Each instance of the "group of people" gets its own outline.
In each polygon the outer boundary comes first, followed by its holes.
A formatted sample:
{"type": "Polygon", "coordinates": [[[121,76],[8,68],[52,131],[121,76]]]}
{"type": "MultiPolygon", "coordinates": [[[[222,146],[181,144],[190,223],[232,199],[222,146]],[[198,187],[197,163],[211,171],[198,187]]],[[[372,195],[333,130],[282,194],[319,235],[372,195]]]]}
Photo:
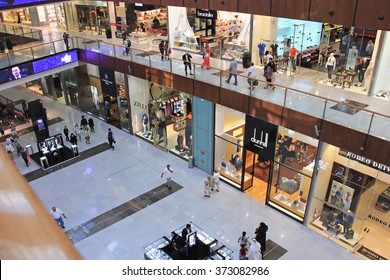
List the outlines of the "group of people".
{"type": "Polygon", "coordinates": [[[240,246],[239,253],[239,259],[242,260],[250,260],[248,259],[255,260],[264,259],[264,254],[266,250],[266,234],[268,230],[268,226],[262,221],[259,226],[255,229],[255,238],[252,239],[252,242],[249,241],[250,239],[246,232],[244,230],[237,240],[240,246]]]}
{"type": "Polygon", "coordinates": [[[90,140],[91,136],[90,137],[90,132],[95,132],[94,126],[94,122],[92,118],[86,119],[83,115],[80,122],[80,126],[76,123],[73,127],[73,131],[69,136],[69,130],[67,126],[65,125],[63,130],[64,136],[65,134],[66,141],[70,141],[72,145],[77,145],[78,141],[82,141],[81,131],[83,131],[86,144],[91,144],[90,140]]]}
{"type": "Polygon", "coordinates": [[[165,41],[165,44],[163,40],[161,40],[159,44],[159,50],[161,54],[161,61],[169,61],[172,50],[169,41],[165,41]]]}
{"type": "Polygon", "coordinates": [[[204,183],[204,196],[208,198],[210,198],[211,191],[215,191],[219,192],[220,179],[220,175],[218,170],[215,170],[212,176],[208,176],[204,183]]]}

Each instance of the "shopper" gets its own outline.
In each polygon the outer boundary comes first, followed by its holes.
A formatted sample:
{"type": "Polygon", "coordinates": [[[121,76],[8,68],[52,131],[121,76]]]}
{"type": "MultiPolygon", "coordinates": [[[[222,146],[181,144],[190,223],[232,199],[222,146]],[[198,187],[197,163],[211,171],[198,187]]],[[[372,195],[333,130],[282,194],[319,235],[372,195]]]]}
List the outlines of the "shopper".
{"type": "Polygon", "coordinates": [[[192,70],[191,61],[192,57],[187,50],[184,55],[183,54],[182,58],[185,68],[185,73],[186,77],[188,75],[187,70],[188,67],[190,71],[190,75],[194,75],[192,74],[192,70]]]}
{"type": "Polygon", "coordinates": [[[112,148],[113,151],[114,149],[114,145],[112,145],[116,143],[116,142],[114,138],[113,133],[111,129],[112,128],[108,128],[108,131],[107,138],[111,148],[112,148]]]}
{"type": "Polygon", "coordinates": [[[26,165],[26,167],[30,166],[28,164],[28,155],[27,151],[25,147],[21,147],[21,151],[20,152],[23,159],[26,165]]]}
{"type": "Polygon", "coordinates": [[[245,245],[241,245],[240,247],[239,254],[239,260],[248,260],[249,258],[247,256],[248,249],[245,245]]]}
{"type": "Polygon", "coordinates": [[[92,119],[91,116],[88,120],[88,124],[91,132],[95,132],[94,125],[93,117],[92,119]]]}
{"type": "Polygon", "coordinates": [[[208,175],[207,180],[204,181],[204,196],[210,198],[210,190],[212,181],[210,175],[209,177],[208,175]]]}
{"type": "Polygon", "coordinates": [[[67,218],[63,211],[60,209],[53,206],[51,211],[50,212],[51,215],[63,229],[65,228],[63,219],[62,218],[62,217],[67,218]]]}
{"type": "Polygon", "coordinates": [[[66,50],[69,50],[69,34],[65,32],[63,34],[63,38],[65,46],[66,46],[66,50]]]}
{"type": "Polygon", "coordinates": [[[88,126],[86,126],[84,130],[85,137],[86,143],[87,144],[91,144],[90,139],[90,130],[88,126]]]}
{"type": "Polygon", "coordinates": [[[166,41],[164,48],[165,48],[165,56],[168,61],[170,58],[170,56],[172,52],[171,47],[169,41],[166,41]]]}
{"type": "Polygon", "coordinates": [[[70,141],[72,145],[76,145],[77,147],[77,140],[78,142],[77,137],[74,133],[71,133],[70,137],[70,141]]]}
{"type": "Polygon", "coordinates": [[[210,58],[213,54],[212,48],[207,45],[206,46],[203,50],[203,56],[204,60],[202,64],[201,65],[202,70],[205,66],[206,69],[211,69],[210,63],[210,58]]]}
{"type": "Polygon", "coordinates": [[[10,125],[9,124],[11,132],[11,136],[15,139],[16,138],[18,138],[16,128],[16,126],[13,120],[11,120],[10,125]]]}
{"type": "Polygon", "coordinates": [[[248,79],[247,80],[250,87],[248,88],[253,90],[255,89],[255,85],[259,84],[258,83],[256,79],[256,69],[253,62],[252,63],[251,61],[250,66],[248,69],[247,75],[248,79]]]}
{"type": "Polygon", "coordinates": [[[13,145],[9,143],[7,143],[5,149],[5,150],[7,153],[9,157],[13,162],[14,159],[14,150],[15,150],[13,145]]]}
{"type": "Polygon", "coordinates": [[[161,54],[161,61],[164,61],[164,56],[165,52],[164,47],[164,42],[165,41],[161,40],[159,46],[159,50],[161,54]]]}
{"type": "Polygon", "coordinates": [[[264,76],[267,82],[266,86],[263,88],[266,89],[269,87],[272,87],[272,91],[273,89],[274,91],[275,87],[272,83],[273,75],[274,72],[273,71],[274,64],[273,66],[273,60],[272,58],[269,59],[269,63],[265,66],[264,71],[264,76]]]}
{"type": "Polygon", "coordinates": [[[161,178],[165,177],[167,182],[166,181],[166,185],[170,191],[171,189],[171,178],[173,171],[174,170],[170,167],[169,163],[164,169],[161,175],[161,178]]]}
{"type": "Polygon", "coordinates": [[[220,176],[220,174],[218,170],[216,169],[213,174],[212,179],[213,182],[213,186],[212,190],[214,190],[214,187],[216,191],[219,192],[220,176]]]}
{"type": "Polygon", "coordinates": [[[75,136],[78,137],[79,141],[81,141],[81,138],[80,129],[78,125],[79,124],[75,124],[74,126],[74,130],[73,128],[75,136]]]}
{"type": "Polygon", "coordinates": [[[128,41],[126,37],[127,36],[123,37],[123,39],[122,43],[124,47],[123,55],[127,55],[128,57],[129,53],[129,50],[128,41]]]}
{"type": "Polygon", "coordinates": [[[244,230],[240,236],[239,235],[238,242],[240,246],[243,246],[248,247],[250,245],[249,238],[246,234],[246,233],[244,230]]]}
{"type": "Polygon", "coordinates": [[[235,82],[234,81],[233,85],[237,85],[237,62],[234,56],[232,56],[232,60],[230,61],[229,68],[229,75],[227,79],[227,80],[224,81],[229,84],[232,77],[233,76],[234,76],[235,82]]]}
{"type": "Polygon", "coordinates": [[[87,118],[86,120],[84,116],[82,116],[81,119],[80,123],[80,127],[82,130],[86,130],[85,129],[88,125],[88,123],[87,118]]]}
{"type": "Polygon", "coordinates": [[[255,231],[256,237],[256,241],[260,243],[261,247],[261,254],[263,260],[264,258],[264,253],[266,250],[266,233],[268,230],[268,226],[263,222],[261,222],[258,228],[257,227],[255,231]]]}
{"type": "Polygon", "coordinates": [[[65,124],[63,131],[64,135],[65,135],[66,141],[70,141],[69,136],[69,130],[65,124]]]}

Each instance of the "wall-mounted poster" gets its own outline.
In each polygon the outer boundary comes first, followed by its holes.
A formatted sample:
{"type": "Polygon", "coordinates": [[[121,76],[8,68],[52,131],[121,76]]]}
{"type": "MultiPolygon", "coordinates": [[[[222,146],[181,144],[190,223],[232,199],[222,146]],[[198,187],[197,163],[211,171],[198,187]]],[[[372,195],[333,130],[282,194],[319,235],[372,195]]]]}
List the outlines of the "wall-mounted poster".
{"type": "Polygon", "coordinates": [[[328,199],[328,203],[338,208],[343,209],[343,211],[348,211],[350,208],[353,197],[355,191],[354,189],[334,180],[333,181],[331,187],[331,188],[328,199]]]}

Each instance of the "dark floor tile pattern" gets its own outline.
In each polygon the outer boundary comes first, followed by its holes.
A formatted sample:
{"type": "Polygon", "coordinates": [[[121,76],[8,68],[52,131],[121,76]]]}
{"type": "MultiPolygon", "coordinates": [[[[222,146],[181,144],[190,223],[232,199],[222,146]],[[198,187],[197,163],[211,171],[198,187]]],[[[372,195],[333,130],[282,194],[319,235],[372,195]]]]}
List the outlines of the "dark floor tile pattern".
{"type": "Polygon", "coordinates": [[[51,168],[45,169],[47,170],[39,169],[26,174],[24,174],[24,176],[28,182],[33,181],[48,174],[59,170],[63,168],[71,165],[100,153],[108,150],[111,149],[109,144],[107,143],[103,143],[99,145],[98,145],[80,153],[79,156],[65,162],[59,164],[51,168]]]}
{"type": "Polygon", "coordinates": [[[266,247],[267,249],[265,253],[264,254],[264,260],[276,260],[278,259],[286,253],[288,252],[287,250],[276,243],[269,239],[266,242],[266,247]]]}
{"type": "Polygon", "coordinates": [[[164,198],[183,188],[182,186],[171,180],[171,190],[168,190],[165,183],[143,194],[120,205],[94,218],[67,231],[66,234],[73,243],[76,243],[118,222],[164,198]]]}

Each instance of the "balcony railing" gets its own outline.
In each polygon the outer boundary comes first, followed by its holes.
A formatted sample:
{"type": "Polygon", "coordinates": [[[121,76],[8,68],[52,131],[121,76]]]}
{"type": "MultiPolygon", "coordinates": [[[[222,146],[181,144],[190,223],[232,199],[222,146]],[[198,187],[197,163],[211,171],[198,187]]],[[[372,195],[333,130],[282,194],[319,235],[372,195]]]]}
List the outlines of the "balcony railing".
{"type": "MultiPolygon", "coordinates": [[[[376,112],[349,104],[327,97],[291,88],[278,84],[274,84],[275,88],[263,89],[268,84],[264,81],[257,78],[258,84],[253,91],[248,85],[246,73],[241,73],[237,74],[238,82],[237,86],[233,85],[234,77],[228,85],[225,81],[230,71],[213,67],[208,70],[203,68],[200,63],[192,62],[193,74],[186,77],[210,84],[256,98],[334,123],[386,140],[390,140],[390,115],[376,112]],[[355,110],[355,114],[347,114],[341,111],[351,110],[355,110]],[[339,110],[334,109],[338,104],[339,110]]],[[[168,61],[161,61],[161,54],[157,51],[149,51],[138,48],[132,47],[128,57],[123,54],[124,47],[119,44],[114,44],[92,39],[77,37],[71,37],[69,41],[70,48],[76,48],[96,52],[105,55],[118,58],[139,64],[169,72],[179,75],[185,76],[183,60],[171,57],[168,61]]],[[[12,53],[2,54],[0,57],[0,64],[1,68],[13,65],[19,63],[64,51],[66,50],[63,40],[58,40],[19,50],[12,53]]]]}

